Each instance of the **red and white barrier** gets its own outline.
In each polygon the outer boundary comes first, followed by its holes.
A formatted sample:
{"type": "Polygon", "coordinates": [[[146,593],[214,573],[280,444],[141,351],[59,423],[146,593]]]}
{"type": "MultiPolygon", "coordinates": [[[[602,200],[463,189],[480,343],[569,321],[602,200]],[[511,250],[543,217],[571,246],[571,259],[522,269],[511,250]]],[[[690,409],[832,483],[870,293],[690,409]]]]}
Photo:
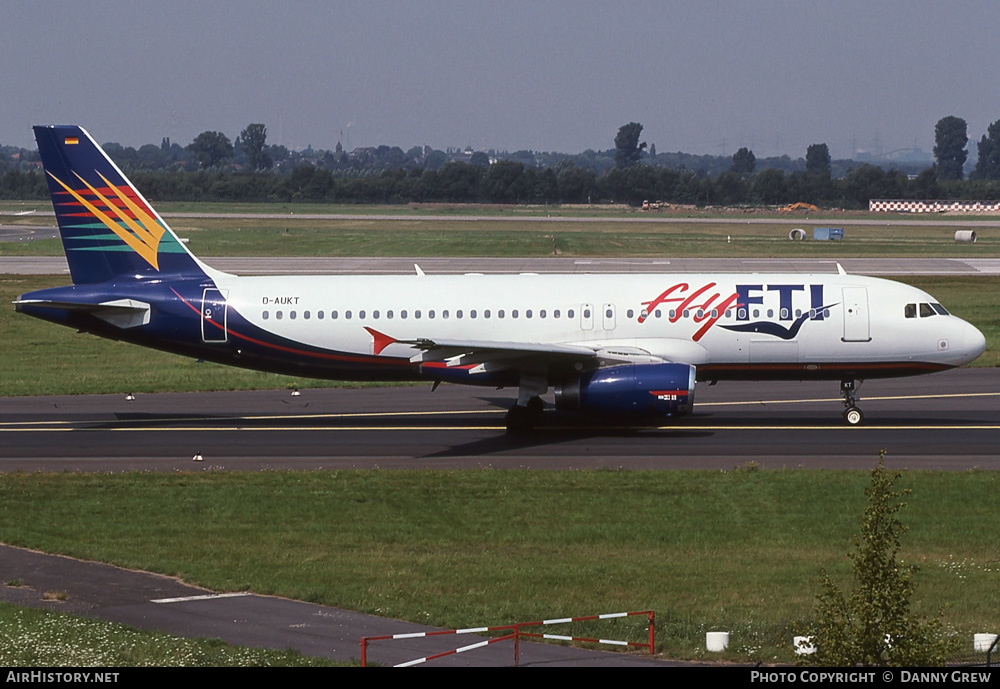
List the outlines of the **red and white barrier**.
{"type": "Polygon", "coordinates": [[[1000,212],[1000,201],[946,200],[910,200],[888,199],[873,199],[869,201],[869,212],[936,213],[949,212],[968,212],[972,213],[995,212],[1000,212]]]}
{"type": "Polygon", "coordinates": [[[363,667],[367,667],[367,644],[372,641],[393,640],[450,635],[458,635],[511,630],[513,633],[402,663],[395,667],[405,667],[420,664],[435,659],[484,647],[497,642],[508,640],[514,640],[514,666],[518,666],[519,654],[519,639],[523,637],[594,643],[609,645],[647,647],[651,656],[654,651],[654,611],[645,611],[612,613],[587,616],[562,618],[520,623],[511,625],[487,626],[471,628],[367,637],[361,638],[361,658],[363,667]],[[522,631],[522,627],[535,627],[586,621],[603,620],[626,617],[645,614],[648,618],[648,640],[643,642],[569,636],[522,631]]]}

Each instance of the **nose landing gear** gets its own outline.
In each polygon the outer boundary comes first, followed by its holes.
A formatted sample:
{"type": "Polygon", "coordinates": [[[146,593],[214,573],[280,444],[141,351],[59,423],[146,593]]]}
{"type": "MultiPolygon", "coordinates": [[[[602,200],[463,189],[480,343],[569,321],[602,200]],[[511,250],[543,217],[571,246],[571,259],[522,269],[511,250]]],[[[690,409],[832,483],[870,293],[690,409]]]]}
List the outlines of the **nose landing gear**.
{"type": "Polygon", "coordinates": [[[847,425],[856,426],[863,424],[864,416],[862,412],[856,405],[856,397],[857,385],[855,380],[842,380],[840,386],[844,401],[845,410],[843,414],[844,421],[847,425]]]}

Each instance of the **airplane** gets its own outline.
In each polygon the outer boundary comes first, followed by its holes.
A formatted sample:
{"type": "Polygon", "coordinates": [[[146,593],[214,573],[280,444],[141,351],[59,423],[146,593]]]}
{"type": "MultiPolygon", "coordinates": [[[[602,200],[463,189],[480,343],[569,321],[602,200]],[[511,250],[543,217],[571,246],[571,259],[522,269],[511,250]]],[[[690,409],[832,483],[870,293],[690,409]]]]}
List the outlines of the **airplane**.
{"type": "Polygon", "coordinates": [[[937,372],[969,363],[985,351],[985,336],[920,289],[884,279],[848,274],[838,265],[837,274],[586,274],[582,275],[504,274],[427,275],[416,266],[413,275],[321,276],[239,276],[215,270],[198,260],[88,133],[79,126],[34,126],[34,130],[73,284],[23,294],[14,302],[19,312],[101,336],[219,363],[290,375],[343,380],[443,382],[518,389],[517,401],[506,415],[506,428],[519,433],[538,424],[545,405],[540,398],[554,388],[555,407],[642,424],[691,413],[697,381],[756,380],[824,380],[840,382],[846,425],[864,423],[855,392],[860,380],[937,372]]]}

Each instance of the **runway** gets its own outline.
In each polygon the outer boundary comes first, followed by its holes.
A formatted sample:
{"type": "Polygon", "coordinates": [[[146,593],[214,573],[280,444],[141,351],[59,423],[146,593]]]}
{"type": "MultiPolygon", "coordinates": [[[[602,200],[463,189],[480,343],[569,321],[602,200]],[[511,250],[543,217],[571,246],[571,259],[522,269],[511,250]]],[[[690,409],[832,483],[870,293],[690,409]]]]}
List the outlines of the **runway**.
{"type": "Polygon", "coordinates": [[[880,449],[887,449],[889,466],[943,470],[1000,469],[1000,370],[964,369],[929,376],[866,382],[859,390],[860,406],[867,416],[864,427],[844,427],[840,417],[842,407],[836,383],[725,383],[697,386],[694,414],[653,427],[639,428],[548,410],[538,429],[530,435],[509,435],[503,429],[503,417],[516,391],[443,386],[433,393],[429,386],[304,390],[299,397],[280,391],[138,395],[133,402],[122,395],[9,398],[0,401],[0,471],[175,471],[350,468],[412,469],[501,468],[548,469],[618,468],[652,470],[693,469],[727,470],[752,462],[762,468],[868,469],[874,465],[880,449]]]}

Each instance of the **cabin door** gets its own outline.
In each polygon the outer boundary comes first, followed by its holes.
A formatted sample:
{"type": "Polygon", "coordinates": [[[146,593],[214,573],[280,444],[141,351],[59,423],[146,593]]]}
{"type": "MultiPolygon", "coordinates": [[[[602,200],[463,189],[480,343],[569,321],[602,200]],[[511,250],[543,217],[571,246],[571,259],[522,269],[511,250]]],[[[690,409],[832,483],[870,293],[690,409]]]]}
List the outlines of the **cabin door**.
{"type": "Polygon", "coordinates": [[[867,288],[863,287],[843,287],[843,315],[844,321],[843,342],[867,342],[871,340],[867,288]]]}
{"type": "Polygon", "coordinates": [[[227,309],[226,294],[215,288],[208,288],[204,290],[201,308],[201,330],[203,343],[224,343],[228,341],[227,318],[227,309]]]}

